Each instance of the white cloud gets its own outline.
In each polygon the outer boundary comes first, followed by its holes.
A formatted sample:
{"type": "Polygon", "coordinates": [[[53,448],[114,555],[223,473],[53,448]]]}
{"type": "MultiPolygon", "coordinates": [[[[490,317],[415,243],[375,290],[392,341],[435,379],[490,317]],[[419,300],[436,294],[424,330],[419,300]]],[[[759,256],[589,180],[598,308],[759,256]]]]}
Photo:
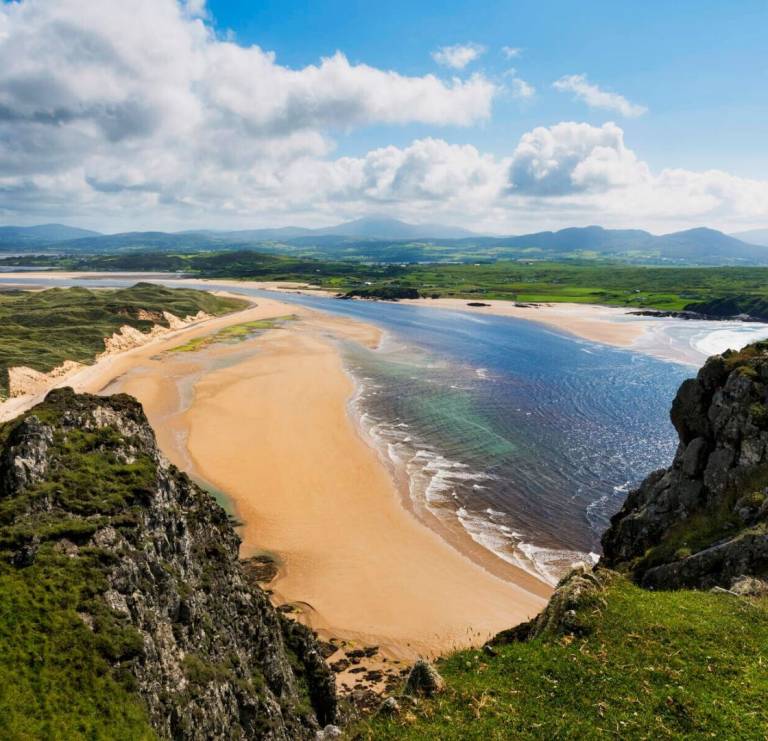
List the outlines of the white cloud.
{"type": "Polygon", "coordinates": [[[567,75],[554,82],[552,87],[561,92],[573,92],[576,98],[584,102],[591,107],[614,111],[625,117],[638,117],[648,111],[646,107],[632,103],[620,94],[602,90],[596,85],[589,82],[586,75],[567,75]]]}
{"type": "Polygon", "coordinates": [[[507,59],[511,59],[518,58],[522,53],[522,49],[517,47],[503,46],[501,50],[504,55],[507,59]]]}
{"type": "Polygon", "coordinates": [[[488,117],[497,87],[481,75],[446,82],[433,75],[414,77],[349,62],[341,52],[299,70],[281,66],[271,52],[218,39],[200,15],[206,11],[201,0],[178,4],[172,0],[104,0],[84,6],[79,0],[25,0],[0,7],[0,172],[27,174],[80,165],[88,168],[90,156],[117,157],[129,151],[135,157],[147,152],[170,151],[186,158],[226,163],[234,158],[240,166],[255,159],[300,152],[321,153],[329,148],[328,133],[368,124],[468,125],[488,117]]]}
{"type": "Polygon", "coordinates": [[[482,55],[485,51],[485,47],[472,43],[441,47],[432,53],[432,57],[438,64],[455,69],[463,69],[470,63],[474,61],[482,55]]]}
{"type": "Polygon", "coordinates": [[[405,149],[391,146],[370,151],[362,158],[342,158],[328,164],[323,174],[333,173],[332,182],[344,184],[333,196],[350,196],[374,202],[397,203],[412,201],[418,203],[432,202],[442,209],[451,208],[453,203],[465,209],[471,203],[485,205],[498,194],[504,183],[505,173],[493,156],[480,153],[474,146],[449,144],[443,140],[428,138],[415,141],[405,149]]]}
{"type": "Polygon", "coordinates": [[[509,78],[508,87],[511,93],[512,97],[520,99],[528,99],[533,97],[536,91],[534,86],[517,76],[517,72],[514,68],[510,68],[504,73],[504,77],[509,78]]]}
{"type": "MultiPolygon", "coordinates": [[[[371,124],[469,125],[485,119],[500,88],[480,74],[449,82],[432,75],[410,76],[350,62],[340,53],[298,70],[279,64],[274,54],[215,36],[200,0],[178,4],[172,0],[108,0],[84,5],[80,0],[27,0],[0,5],[0,218],[4,223],[62,221],[113,231],[142,228],[183,228],[333,223],[374,210],[417,221],[442,220],[500,233],[584,223],[672,228],[701,224],[748,228],[765,222],[768,214],[768,182],[741,178],[721,171],[653,170],[627,145],[621,128],[612,122],[599,126],[570,122],[535,128],[502,147],[502,154],[488,154],[474,145],[449,143],[436,136],[420,138],[405,146],[381,146],[355,157],[334,155],[336,133],[371,124]]],[[[531,97],[532,87],[512,73],[503,83],[513,96],[531,97]]]]}
{"type": "MultiPolygon", "coordinates": [[[[700,172],[668,169],[655,173],[626,146],[622,129],[612,122],[597,127],[584,123],[564,122],[551,127],[539,127],[523,135],[508,157],[490,156],[471,146],[454,145],[438,139],[416,140],[405,148],[384,147],[357,158],[343,158],[314,167],[311,186],[324,196],[329,213],[352,215],[385,211],[418,221],[454,220],[458,212],[461,223],[494,232],[511,232],[593,223],[620,226],[643,226],[663,231],[703,224],[725,227],[729,223],[758,224],[768,213],[768,181],[749,180],[718,171],[700,172]]],[[[306,169],[296,179],[296,188],[306,176],[306,169]]]]}
{"type": "Polygon", "coordinates": [[[597,128],[585,123],[564,122],[548,128],[539,127],[523,135],[513,154],[510,170],[510,189],[516,193],[541,196],[558,196],[587,191],[606,190],[630,184],[646,177],[648,173],[647,167],[638,161],[633,152],[625,147],[622,130],[612,122],[597,128]]]}

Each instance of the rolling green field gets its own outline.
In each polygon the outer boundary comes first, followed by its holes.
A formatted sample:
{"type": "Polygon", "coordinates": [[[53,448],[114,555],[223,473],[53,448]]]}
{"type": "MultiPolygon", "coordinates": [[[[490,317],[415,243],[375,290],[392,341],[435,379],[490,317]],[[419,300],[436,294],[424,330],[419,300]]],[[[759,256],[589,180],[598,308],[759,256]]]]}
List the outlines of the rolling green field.
{"type": "Polygon", "coordinates": [[[136,253],[82,257],[14,258],[4,264],[11,265],[13,261],[67,270],[132,271],[171,271],[204,278],[239,278],[245,280],[278,280],[307,282],[337,293],[364,293],[389,297],[416,291],[422,296],[458,297],[472,300],[499,299],[527,302],[574,302],[666,310],[697,309],[718,315],[745,312],[768,319],[768,267],[646,267],[594,261],[572,262],[505,261],[465,264],[369,264],[347,261],[323,261],[242,251],[177,255],[162,253],[136,253]],[[695,305],[707,303],[704,308],[695,305]]]}
{"type": "Polygon", "coordinates": [[[206,292],[189,289],[171,289],[146,283],[139,283],[130,288],[117,290],[90,290],[83,288],[52,289],[38,292],[18,291],[0,291],[0,398],[8,395],[8,369],[15,366],[26,366],[42,372],[49,371],[67,360],[83,363],[91,363],[96,355],[104,350],[104,340],[126,324],[146,333],[156,324],[169,325],[160,312],[167,311],[178,317],[193,315],[200,311],[214,315],[221,315],[246,306],[246,301],[218,297],[206,292]],[[153,319],[139,318],[139,310],[153,313],[153,319]]]}
{"type": "Polygon", "coordinates": [[[762,699],[768,690],[768,599],[750,600],[730,595],[694,591],[648,592],[615,575],[603,594],[580,606],[574,621],[580,626],[576,634],[546,634],[528,643],[514,643],[497,647],[495,657],[478,650],[461,651],[439,661],[436,667],[446,681],[446,691],[430,700],[403,701],[400,715],[391,719],[380,715],[351,729],[348,738],[376,740],[397,739],[448,741],[519,739],[730,739],[763,738],[768,724],[768,712],[762,699]]]}

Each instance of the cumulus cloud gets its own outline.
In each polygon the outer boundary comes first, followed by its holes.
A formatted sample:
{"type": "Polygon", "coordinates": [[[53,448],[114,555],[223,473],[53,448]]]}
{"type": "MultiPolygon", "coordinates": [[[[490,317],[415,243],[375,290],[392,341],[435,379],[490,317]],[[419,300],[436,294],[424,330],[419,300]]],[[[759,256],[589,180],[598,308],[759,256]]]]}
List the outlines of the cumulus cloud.
{"type": "Polygon", "coordinates": [[[479,44],[469,43],[442,47],[432,53],[432,57],[438,64],[455,69],[463,69],[470,63],[474,61],[478,58],[485,52],[485,48],[479,44]]]}
{"type": "Polygon", "coordinates": [[[450,208],[453,203],[466,205],[470,202],[485,205],[497,195],[503,186],[505,174],[494,157],[481,153],[472,145],[454,145],[438,139],[428,138],[415,141],[405,149],[391,146],[373,150],[361,158],[341,158],[328,164],[325,173],[331,173],[330,182],[343,184],[342,188],[333,192],[334,197],[351,197],[379,203],[412,201],[436,203],[439,209],[450,208]]]}
{"type": "Polygon", "coordinates": [[[445,81],[433,75],[409,76],[350,62],[341,52],[298,70],[279,65],[274,54],[255,46],[246,47],[218,38],[205,20],[205,6],[201,0],[135,0],[131,3],[109,0],[84,5],[77,0],[25,0],[0,6],[0,173],[30,175],[73,167],[89,169],[100,159],[129,160],[145,159],[147,168],[160,160],[172,165],[173,156],[198,165],[243,166],[260,159],[327,153],[332,132],[369,124],[420,124],[465,126],[488,117],[497,87],[481,75],[445,81]]]}
{"type": "Polygon", "coordinates": [[[512,59],[516,58],[520,56],[522,52],[522,48],[507,46],[503,46],[501,50],[504,56],[508,59],[512,59]]]}
{"type": "MultiPolygon", "coordinates": [[[[216,36],[202,0],[134,0],[130,3],[107,0],[85,4],[77,0],[24,0],[0,5],[0,219],[6,223],[64,220],[106,230],[332,223],[373,211],[418,221],[442,220],[490,231],[513,232],[575,223],[757,226],[768,215],[768,182],[741,178],[721,171],[653,170],[626,144],[623,130],[613,122],[598,126],[572,122],[534,128],[491,155],[470,144],[450,143],[433,134],[400,146],[381,146],[355,157],[335,155],[335,137],[355,127],[409,124],[465,126],[485,120],[501,87],[479,74],[447,81],[433,75],[408,76],[349,61],[341,52],[299,69],[282,66],[272,52],[216,36]]],[[[507,92],[525,99],[534,93],[531,86],[512,73],[503,79],[507,92]]]]}
{"type": "Polygon", "coordinates": [[[731,219],[746,223],[768,213],[768,182],[739,178],[721,171],[699,172],[669,168],[656,173],[625,144],[622,128],[610,122],[598,127],[583,123],[565,122],[549,127],[539,127],[523,135],[508,156],[490,156],[469,145],[462,146],[431,138],[414,141],[408,147],[384,147],[357,158],[342,158],[313,167],[312,184],[333,203],[358,213],[390,211],[417,220],[451,219],[458,211],[466,224],[496,232],[546,228],[584,223],[654,226],[661,231],[702,223],[717,225],[731,219]]]}
{"type": "Polygon", "coordinates": [[[648,177],[648,167],[638,161],[634,153],[625,147],[622,130],[613,123],[607,123],[600,128],[584,123],[564,122],[548,128],[539,127],[523,135],[513,154],[510,169],[510,189],[516,193],[543,196],[557,196],[588,191],[606,190],[630,184],[648,177]]]}
{"type": "Polygon", "coordinates": [[[589,82],[585,74],[565,76],[553,83],[553,87],[560,92],[572,92],[576,98],[593,108],[598,108],[613,111],[625,117],[638,117],[647,112],[647,107],[632,103],[623,96],[617,93],[605,91],[596,85],[589,82]]]}

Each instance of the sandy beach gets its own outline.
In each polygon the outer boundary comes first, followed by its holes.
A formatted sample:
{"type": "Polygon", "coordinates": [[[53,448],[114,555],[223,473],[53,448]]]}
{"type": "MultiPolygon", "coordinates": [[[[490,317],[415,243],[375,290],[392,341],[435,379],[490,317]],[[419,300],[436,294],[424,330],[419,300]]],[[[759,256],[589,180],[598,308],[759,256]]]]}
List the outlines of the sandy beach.
{"type": "MultiPolygon", "coordinates": [[[[662,324],[661,320],[648,319],[627,321],[628,309],[581,303],[562,303],[518,305],[514,302],[498,300],[478,301],[486,306],[469,306],[470,299],[453,298],[423,299],[400,299],[399,303],[431,308],[463,311],[476,314],[485,314],[534,321],[587,340],[622,347],[631,347],[643,338],[651,334],[662,324]]],[[[217,284],[236,287],[245,285],[266,290],[314,295],[333,295],[331,292],[306,284],[274,281],[250,282],[231,280],[216,280],[217,284]]]]}
{"type": "MultiPolygon", "coordinates": [[[[90,393],[128,392],[141,400],[164,452],[174,463],[225,494],[241,523],[242,557],[268,551],[281,565],[278,577],[270,585],[276,602],[297,604],[306,621],[323,634],[381,646],[388,656],[402,659],[443,652],[454,647],[480,643],[493,634],[539,612],[552,588],[514,566],[487,569],[481,559],[500,560],[488,553],[465,555],[418,519],[407,507],[390,471],[356,426],[348,405],[356,389],[344,367],[337,342],[358,342],[374,348],[381,338],[378,328],[269,299],[260,299],[256,307],[167,334],[149,344],[99,361],[59,383],[90,393]],[[297,318],[237,344],[213,344],[201,352],[169,352],[192,339],[206,336],[236,323],[290,315],[297,318]]],[[[0,410],[7,419],[38,402],[42,395],[9,400],[0,410]]]]}
{"type": "Polygon", "coordinates": [[[141,400],[171,458],[227,495],[242,523],[242,557],[264,552],[274,555],[282,566],[277,579],[270,584],[276,602],[298,604],[307,622],[326,635],[380,645],[391,657],[410,658],[477,642],[538,612],[551,588],[516,568],[513,580],[498,577],[451,546],[406,509],[388,469],[361,436],[347,410],[355,385],[344,369],[334,338],[376,346],[379,331],[356,322],[284,305],[280,313],[294,312],[300,318],[233,347],[212,348],[201,358],[154,359],[121,379],[108,390],[129,392],[141,400]],[[181,403],[178,378],[195,377],[192,402],[181,403]]]}
{"type": "Polygon", "coordinates": [[[629,313],[626,309],[589,304],[567,303],[517,305],[509,301],[482,301],[486,306],[469,306],[468,300],[453,298],[402,300],[401,303],[444,309],[465,311],[477,314],[486,314],[534,321],[577,336],[584,339],[620,347],[630,347],[658,324],[658,320],[630,321],[622,320],[629,313]]]}
{"type": "MultiPolygon", "coordinates": [[[[584,339],[620,347],[630,347],[662,326],[663,320],[646,319],[627,321],[628,309],[590,304],[568,303],[517,305],[513,302],[497,300],[482,301],[486,306],[468,307],[469,299],[451,298],[433,299],[403,299],[400,303],[420,306],[523,319],[540,323],[558,330],[567,332],[584,339]]],[[[330,296],[334,293],[305,283],[281,281],[244,281],[233,279],[185,279],[189,284],[227,286],[234,288],[254,288],[278,292],[295,293],[323,296],[330,296]]],[[[115,273],[24,272],[26,273],[0,273],[0,278],[30,280],[55,277],[66,279],[93,279],[114,277],[115,273]]],[[[124,274],[119,277],[140,280],[149,280],[161,277],[156,274],[124,274]]]]}

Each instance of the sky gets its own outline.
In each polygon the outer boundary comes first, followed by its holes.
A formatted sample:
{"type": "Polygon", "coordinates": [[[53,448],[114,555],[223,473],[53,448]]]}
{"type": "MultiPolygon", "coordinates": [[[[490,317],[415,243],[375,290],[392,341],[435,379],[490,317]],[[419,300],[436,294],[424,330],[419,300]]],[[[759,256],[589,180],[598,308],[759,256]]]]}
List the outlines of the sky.
{"type": "Polygon", "coordinates": [[[591,224],[648,229],[657,233],[704,225],[731,232],[768,226],[768,2],[527,2],[365,2],[269,0],[98,0],[0,0],[0,224],[66,223],[105,231],[282,226],[325,226],[365,215],[387,215],[415,223],[444,223],[488,233],[510,234],[591,224]]]}

